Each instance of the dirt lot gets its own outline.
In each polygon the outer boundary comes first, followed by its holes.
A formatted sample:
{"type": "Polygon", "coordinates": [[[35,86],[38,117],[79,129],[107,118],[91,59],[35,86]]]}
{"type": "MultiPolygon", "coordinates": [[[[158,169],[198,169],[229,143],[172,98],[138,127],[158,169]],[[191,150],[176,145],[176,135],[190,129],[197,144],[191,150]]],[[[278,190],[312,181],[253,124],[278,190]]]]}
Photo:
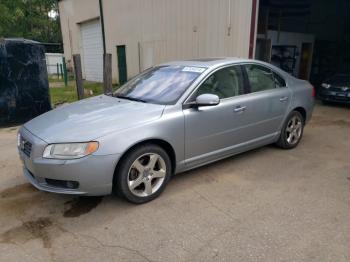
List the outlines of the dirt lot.
{"type": "Polygon", "coordinates": [[[16,153],[16,128],[7,128],[0,131],[0,261],[111,261],[339,261],[350,261],[350,108],[318,105],[315,110],[313,119],[306,128],[301,144],[294,150],[286,151],[270,146],[256,150],[174,177],[161,197],[148,204],[136,206],[114,197],[94,198],[76,198],[37,191],[25,181],[21,173],[21,164],[16,153]]]}

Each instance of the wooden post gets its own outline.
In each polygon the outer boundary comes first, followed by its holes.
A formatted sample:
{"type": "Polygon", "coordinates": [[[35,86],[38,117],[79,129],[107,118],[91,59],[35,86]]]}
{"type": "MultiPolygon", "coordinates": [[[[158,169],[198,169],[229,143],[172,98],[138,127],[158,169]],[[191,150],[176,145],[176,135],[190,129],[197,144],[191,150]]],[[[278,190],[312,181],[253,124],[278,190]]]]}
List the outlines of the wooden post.
{"type": "Polygon", "coordinates": [[[67,69],[66,64],[65,57],[62,58],[63,66],[63,75],[65,87],[67,87],[68,83],[67,73],[67,69]]]}
{"type": "Polygon", "coordinates": [[[59,70],[59,63],[57,63],[57,79],[61,78],[60,77],[59,70]]]}
{"type": "Polygon", "coordinates": [[[113,92],[112,85],[112,69],[111,71],[112,65],[112,55],[108,53],[107,53],[103,55],[103,78],[104,86],[103,84],[105,94],[109,94],[113,92]]]}
{"type": "Polygon", "coordinates": [[[61,78],[63,79],[64,78],[63,73],[63,65],[61,62],[60,66],[61,78]]]}
{"type": "Polygon", "coordinates": [[[76,84],[77,90],[78,100],[80,100],[84,98],[84,92],[82,76],[81,59],[80,54],[74,54],[73,57],[74,68],[76,84]]]}

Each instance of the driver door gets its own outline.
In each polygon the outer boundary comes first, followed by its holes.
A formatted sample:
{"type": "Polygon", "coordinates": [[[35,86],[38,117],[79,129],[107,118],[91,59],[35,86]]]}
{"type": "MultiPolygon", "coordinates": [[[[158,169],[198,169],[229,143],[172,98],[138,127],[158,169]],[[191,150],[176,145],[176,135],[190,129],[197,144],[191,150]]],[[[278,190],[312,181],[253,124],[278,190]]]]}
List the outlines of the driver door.
{"type": "Polygon", "coordinates": [[[185,118],[185,148],[186,166],[190,167],[200,165],[201,163],[216,159],[228,153],[229,148],[233,145],[241,142],[235,135],[237,128],[234,119],[234,114],[237,104],[234,100],[234,97],[244,93],[244,80],[242,70],[240,66],[230,66],[218,70],[211,74],[197,89],[186,103],[194,101],[200,94],[213,94],[219,96],[221,102],[217,105],[213,106],[190,107],[185,104],[183,110],[185,118]]]}

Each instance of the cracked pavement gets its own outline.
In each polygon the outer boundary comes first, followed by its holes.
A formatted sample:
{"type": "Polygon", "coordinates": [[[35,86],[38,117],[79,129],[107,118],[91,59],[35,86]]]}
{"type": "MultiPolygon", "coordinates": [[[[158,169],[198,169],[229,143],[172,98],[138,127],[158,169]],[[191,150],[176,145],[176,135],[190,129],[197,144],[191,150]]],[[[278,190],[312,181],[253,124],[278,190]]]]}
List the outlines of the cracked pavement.
{"type": "Polygon", "coordinates": [[[173,177],[164,193],[156,200],[144,205],[134,205],[112,196],[100,198],[80,198],[41,192],[29,185],[22,176],[22,167],[16,151],[16,128],[0,128],[0,261],[126,261],[318,261],[350,261],[350,107],[326,106],[317,104],[312,121],[306,126],[303,139],[296,149],[287,151],[271,146],[261,148],[173,177]]]}

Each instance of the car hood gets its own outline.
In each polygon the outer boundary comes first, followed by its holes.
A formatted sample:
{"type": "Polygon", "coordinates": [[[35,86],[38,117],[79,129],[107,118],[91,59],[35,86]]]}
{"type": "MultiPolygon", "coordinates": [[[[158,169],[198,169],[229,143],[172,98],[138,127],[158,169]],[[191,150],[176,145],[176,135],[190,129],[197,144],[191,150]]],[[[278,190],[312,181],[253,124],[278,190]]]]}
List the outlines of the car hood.
{"type": "Polygon", "coordinates": [[[109,96],[103,95],[86,99],[70,104],[62,106],[37,117],[23,125],[30,132],[48,143],[77,142],[89,141],[105,135],[109,133],[137,126],[147,122],[153,121],[160,118],[165,107],[164,105],[160,105],[130,101],[109,96]]]}

